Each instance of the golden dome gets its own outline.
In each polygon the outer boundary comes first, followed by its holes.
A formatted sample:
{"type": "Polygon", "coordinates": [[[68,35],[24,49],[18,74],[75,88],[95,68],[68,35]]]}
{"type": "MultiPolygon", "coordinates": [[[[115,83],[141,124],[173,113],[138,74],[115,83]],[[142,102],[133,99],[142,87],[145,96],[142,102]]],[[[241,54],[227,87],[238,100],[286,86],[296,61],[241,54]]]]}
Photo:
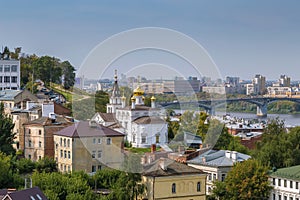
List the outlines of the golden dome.
{"type": "Polygon", "coordinates": [[[137,99],[134,97],[135,96],[131,97],[131,101],[135,101],[137,99]]]}
{"type": "Polygon", "coordinates": [[[156,99],[153,95],[151,98],[151,101],[155,101],[156,99]]]}
{"type": "Polygon", "coordinates": [[[144,94],[144,90],[142,90],[139,86],[133,91],[135,97],[136,96],[140,96],[144,94]]]}
{"type": "Polygon", "coordinates": [[[125,102],[126,98],[124,95],[121,97],[121,100],[124,100],[125,102]]]}

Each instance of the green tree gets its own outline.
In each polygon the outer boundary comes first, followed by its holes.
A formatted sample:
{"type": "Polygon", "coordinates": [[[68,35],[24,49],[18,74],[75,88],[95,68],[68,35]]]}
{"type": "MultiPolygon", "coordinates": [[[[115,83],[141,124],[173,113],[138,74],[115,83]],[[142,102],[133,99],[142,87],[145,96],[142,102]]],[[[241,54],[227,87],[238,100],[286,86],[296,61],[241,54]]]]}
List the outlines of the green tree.
{"type": "Polygon", "coordinates": [[[58,171],[57,168],[57,164],[55,160],[51,158],[47,157],[45,157],[41,159],[37,162],[36,163],[36,170],[39,172],[44,172],[48,173],[52,172],[56,172],[58,171]]]}
{"type": "Polygon", "coordinates": [[[63,82],[63,86],[65,89],[69,89],[74,85],[75,81],[75,72],[74,74],[75,68],[69,63],[71,62],[65,61],[61,63],[60,66],[62,69],[62,76],[64,77],[63,82]]]}
{"type": "Polygon", "coordinates": [[[233,168],[228,174],[225,181],[226,185],[226,189],[228,193],[232,196],[232,199],[259,199],[268,198],[270,193],[271,188],[268,178],[268,168],[262,165],[259,161],[253,160],[248,160],[243,162],[236,164],[233,168]]]}
{"type": "Polygon", "coordinates": [[[18,160],[17,159],[15,163],[16,167],[16,168],[20,174],[23,174],[32,173],[36,167],[36,164],[31,160],[26,158],[22,158],[18,160]]]}
{"type": "Polygon", "coordinates": [[[270,194],[271,187],[268,178],[268,168],[262,165],[259,161],[255,160],[248,160],[240,163],[236,163],[232,169],[227,175],[225,182],[225,189],[224,184],[220,183],[215,183],[215,189],[212,190],[214,196],[220,199],[229,199],[234,200],[247,199],[251,200],[258,199],[268,199],[270,194]]]}
{"type": "Polygon", "coordinates": [[[59,59],[53,57],[47,56],[43,56],[34,61],[33,65],[34,75],[34,79],[40,79],[46,83],[46,85],[50,83],[51,82],[56,83],[60,83],[61,81],[62,70],[60,67],[59,59]]]}
{"type": "Polygon", "coordinates": [[[23,184],[24,183],[23,180],[14,169],[12,157],[11,155],[8,156],[1,152],[0,153],[0,188],[20,188],[23,184]]]}
{"type": "Polygon", "coordinates": [[[14,154],[15,152],[15,151],[12,145],[14,143],[15,133],[13,133],[14,123],[13,125],[12,119],[7,116],[4,112],[4,105],[1,101],[0,106],[0,151],[1,151],[7,154],[14,154]]]}

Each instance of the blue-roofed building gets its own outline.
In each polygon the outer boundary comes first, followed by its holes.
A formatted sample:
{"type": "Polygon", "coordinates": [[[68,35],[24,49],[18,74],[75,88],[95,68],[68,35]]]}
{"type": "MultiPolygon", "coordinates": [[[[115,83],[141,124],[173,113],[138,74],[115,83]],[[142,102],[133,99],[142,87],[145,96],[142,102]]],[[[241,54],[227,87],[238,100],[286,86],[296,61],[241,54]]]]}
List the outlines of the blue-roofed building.
{"type": "Polygon", "coordinates": [[[206,189],[208,196],[211,192],[213,183],[213,181],[219,180],[217,181],[224,181],[227,174],[229,172],[236,162],[241,162],[249,159],[251,156],[241,153],[235,151],[223,150],[210,150],[188,161],[187,162],[188,165],[195,168],[199,169],[207,173],[208,174],[207,178],[206,189]]]}
{"type": "Polygon", "coordinates": [[[38,101],[38,98],[28,90],[4,90],[0,91],[0,102],[4,103],[5,113],[10,114],[13,109],[18,108],[25,109],[26,107],[26,102],[29,101],[38,101]]]}

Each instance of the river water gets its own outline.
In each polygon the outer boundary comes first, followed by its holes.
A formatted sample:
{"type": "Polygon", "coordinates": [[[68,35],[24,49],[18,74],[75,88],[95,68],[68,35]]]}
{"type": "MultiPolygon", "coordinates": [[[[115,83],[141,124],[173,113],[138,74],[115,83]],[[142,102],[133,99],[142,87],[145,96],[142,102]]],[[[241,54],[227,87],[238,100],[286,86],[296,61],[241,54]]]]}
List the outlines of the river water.
{"type": "MultiPolygon", "coordinates": [[[[253,113],[245,113],[231,112],[227,112],[227,114],[228,114],[232,117],[242,118],[247,119],[255,119],[267,121],[268,120],[273,119],[278,117],[280,120],[284,120],[285,124],[285,125],[290,126],[300,126],[300,114],[269,114],[265,117],[260,117],[253,113]]],[[[218,112],[215,114],[219,115],[223,115],[225,113],[218,113],[218,112]]]]}
{"type": "MultiPolygon", "coordinates": [[[[248,113],[230,112],[226,112],[227,115],[228,114],[232,117],[248,119],[256,119],[260,120],[267,121],[271,119],[274,119],[278,117],[280,120],[284,120],[286,126],[300,126],[300,114],[268,114],[266,117],[262,117],[258,116],[254,113],[248,113]]],[[[177,113],[182,113],[186,110],[173,110],[177,113]]],[[[216,112],[216,115],[224,115],[225,113],[223,112],[216,112]]]]}

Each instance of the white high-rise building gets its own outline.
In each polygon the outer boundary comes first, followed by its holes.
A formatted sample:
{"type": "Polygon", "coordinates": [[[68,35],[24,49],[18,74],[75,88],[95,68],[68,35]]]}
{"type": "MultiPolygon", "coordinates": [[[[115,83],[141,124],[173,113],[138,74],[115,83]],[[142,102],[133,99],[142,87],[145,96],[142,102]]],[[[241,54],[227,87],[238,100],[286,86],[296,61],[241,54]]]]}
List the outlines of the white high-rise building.
{"type": "Polygon", "coordinates": [[[12,59],[6,58],[8,59],[1,59],[0,62],[0,90],[8,90],[6,89],[13,90],[19,90],[20,88],[20,61],[18,60],[12,59]]]}

